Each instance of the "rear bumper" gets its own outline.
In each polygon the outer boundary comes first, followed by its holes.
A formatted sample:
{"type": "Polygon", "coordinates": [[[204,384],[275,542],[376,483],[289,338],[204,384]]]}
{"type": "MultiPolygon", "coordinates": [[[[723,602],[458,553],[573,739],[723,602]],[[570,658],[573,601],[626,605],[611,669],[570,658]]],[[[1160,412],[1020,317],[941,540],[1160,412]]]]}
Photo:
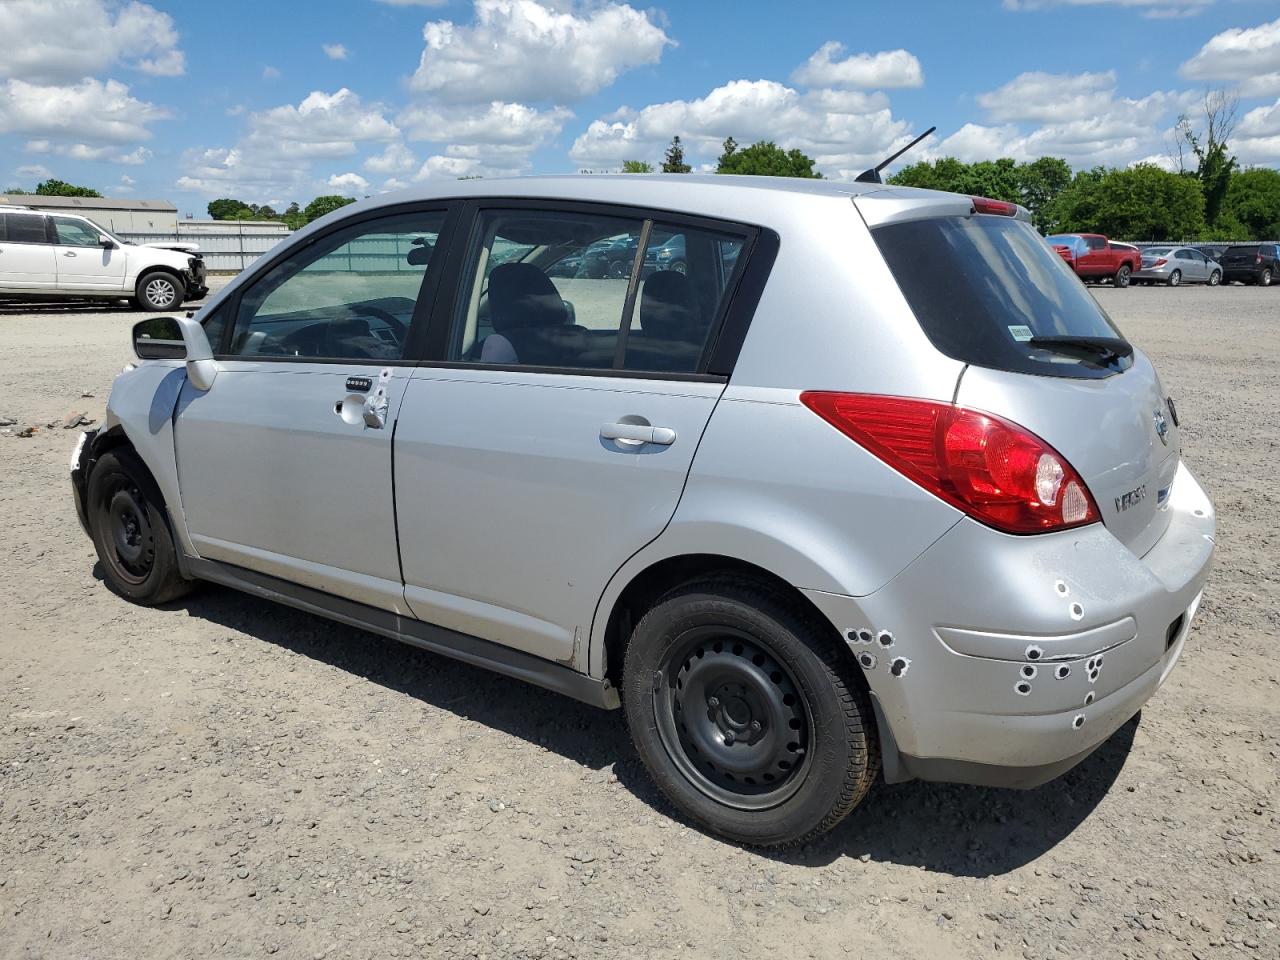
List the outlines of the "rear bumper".
{"type": "Polygon", "coordinates": [[[807,593],[847,638],[876,698],[886,759],[886,779],[937,779],[1029,788],[1061,774],[1090,753],[1136,713],[1166,679],[1182,653],[1211,563],[1215,522],[1212,504],[1186,467],[1181,465],[1165,508],[1173,514],[1165,534],[1144,557],[1137,557],[1099,524],[1051,535],[1012,538],[969,520],[961,521],[882,590],[858,599],[811,591],[807,593]]]}
{"type": "Polygon", "coordinates": [[[1222,267],[1222,279],[1226,281],[1249,282],[1256,280],[1262,272],[1263,268],[1262,266],[1251,265],[1247,267],[1222,267]]]}
{"type": "Polygon", "coordinates": [[[1164,268],[1144,269],[1136,271],[1131,275],[1132,279],[1137,280],[1157,280],[1162,282],[1167,281],[1174,268],[1164,268]]]}

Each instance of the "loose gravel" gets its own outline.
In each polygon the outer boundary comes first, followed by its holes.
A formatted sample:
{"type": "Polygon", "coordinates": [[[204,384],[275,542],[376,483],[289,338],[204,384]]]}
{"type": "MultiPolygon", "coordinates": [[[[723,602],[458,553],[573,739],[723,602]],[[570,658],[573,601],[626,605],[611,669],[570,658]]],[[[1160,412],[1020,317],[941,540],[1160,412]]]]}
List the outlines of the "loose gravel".
{"type": "Polygon", "coordinates": [[[69,498],[65,464],[77,429],[102,417],[112,375],[127,359],[131,312],[0,306],[0,841],[0,958],[150,958],[985,957],[1280,958],[1280,587],[1280,289],[1094,289],[1122,329],[1154,359],[1182,414],[1185,455],[1220,509],[1218,562],[1181,664],[1146,710],[1074,771],[1031,793],[915,783],[878,788],[830,838],[780,856],[729,845],[674,818],[635,760],[620,716],[224,589],[208,587],[165,610],[138,609],[106,590],[69,498]]]}

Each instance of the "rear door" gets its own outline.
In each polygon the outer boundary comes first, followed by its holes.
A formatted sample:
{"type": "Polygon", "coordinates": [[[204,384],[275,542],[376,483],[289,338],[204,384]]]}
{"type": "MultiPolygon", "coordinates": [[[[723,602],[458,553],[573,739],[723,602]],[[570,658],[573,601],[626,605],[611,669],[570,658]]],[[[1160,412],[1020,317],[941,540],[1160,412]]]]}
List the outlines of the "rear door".
{"type": "Polygon", "coordinates": [[[36,213],[0,212],[0,290],[48,293],[56,289],[55,256],[47,234],[46,216],[36,213]]]}
{"type": "Polygon", "coordinates": [[[70,291],[92,290],[97,291],[121,291],[124,287],[126,260],[124,252],[114,245],[103,246],[100,240],[102,233],[91,224],[78,218],[51,216],[55,239],[54,250],[58,289],[70,291]]]}
{"type": "Polygon", "coordinates": [[[699,440],[727,379],[707,373],[710,349],[732,288],[738,255],[753,234],[738,226],[648,217],[639,212],[549,203],[477,205],[468,241],[450,271],[457,294],[432,330],[431,361],[416,371],[405,396],[396,436],[395,487],[406,602],[419,618],[556,661],[580,663],[594,608],[609,578],[632,554],[659,535],[675,511],[699,440]],[[589,253],[600,240],[621,235],[632,252],[619,277],[600,274],[589,253]],[[685,271],[660,270],[642,278],[641,263],[678,234],[689,254],[685,271]]]}
{"type": "Polygon", "coordinates": [[[1111,273],[1111,254],[1105,237],[1093,235],[1083,236],[1084,244],[1083,252],[1077,257],[1077,272],[1082,276],[1098,276],[1111,273]]]}
{"type": "Polygon", "coordinates": [[[184,385],[174,429],[183,508],[191,539],[202,557],[258,571],[380,608],[405,613],[396,538],[392,483],[392,433],[412,367],[405,357],[409,334],[428,306],[435,246],[447,212],[441,208],[405,207],[340,224],[267,265],[221,308],[232,316],[209,321],[220,329],[226,323],[225,343],[216,349],[217,375],[207,393],[184,385]]]}
{"type": "Polygon", "coordinates": [[[1079,352],[1031,345],[1031,337],[1120,338],[1121,334],[1098,304],[1025,223],[1002,217],[977,214],[967,217],[936,217],[877,227],[872,233],[923,329],[940,351],[969,365],[962,374],[956,396],[958,405],[999,414],[1031,430],[1063,454],[1088,484],[1109,530],[1140,557],[1156,542],[1169,524],[1165,506],[1180,457],[1179,437],[1163,389],[1150,362],[1137,350],[1129,360],[1081,357],[1079,352]],[[922,256],[949,268],[922,274],[917,266],[922,256]]]}

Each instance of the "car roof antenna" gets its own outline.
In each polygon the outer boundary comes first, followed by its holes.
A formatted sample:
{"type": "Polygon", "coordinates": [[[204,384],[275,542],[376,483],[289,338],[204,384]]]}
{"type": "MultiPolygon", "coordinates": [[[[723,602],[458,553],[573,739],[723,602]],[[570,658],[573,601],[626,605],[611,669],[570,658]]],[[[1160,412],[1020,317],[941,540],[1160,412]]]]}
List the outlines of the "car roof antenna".
{"type": "Polygon", "coordinates": [[[937,126],[931,126],[928,130],[876,166],[865,171],[855,178],[855,182],[880,183],[884,182],[880,175],[881,171],[934,132],[937,126]]]}

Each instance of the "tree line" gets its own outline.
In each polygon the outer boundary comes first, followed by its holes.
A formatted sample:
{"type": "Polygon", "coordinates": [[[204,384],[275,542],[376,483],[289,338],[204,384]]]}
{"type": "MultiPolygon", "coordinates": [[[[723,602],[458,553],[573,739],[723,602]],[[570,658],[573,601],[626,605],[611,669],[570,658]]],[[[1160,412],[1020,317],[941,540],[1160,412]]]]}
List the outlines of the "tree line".
{"type": "Polygon", "coordinates": [[[295,200],[282,213],[267,205],[259,205],[231,198],[220,198],[209,202],[207,209],[210,218],[215,220],[266,221],[282,221],[293,231],[316,219],[355,201],[351,198],[338,195],[322,195],[314,199],[303,208],[295,200]]]}

